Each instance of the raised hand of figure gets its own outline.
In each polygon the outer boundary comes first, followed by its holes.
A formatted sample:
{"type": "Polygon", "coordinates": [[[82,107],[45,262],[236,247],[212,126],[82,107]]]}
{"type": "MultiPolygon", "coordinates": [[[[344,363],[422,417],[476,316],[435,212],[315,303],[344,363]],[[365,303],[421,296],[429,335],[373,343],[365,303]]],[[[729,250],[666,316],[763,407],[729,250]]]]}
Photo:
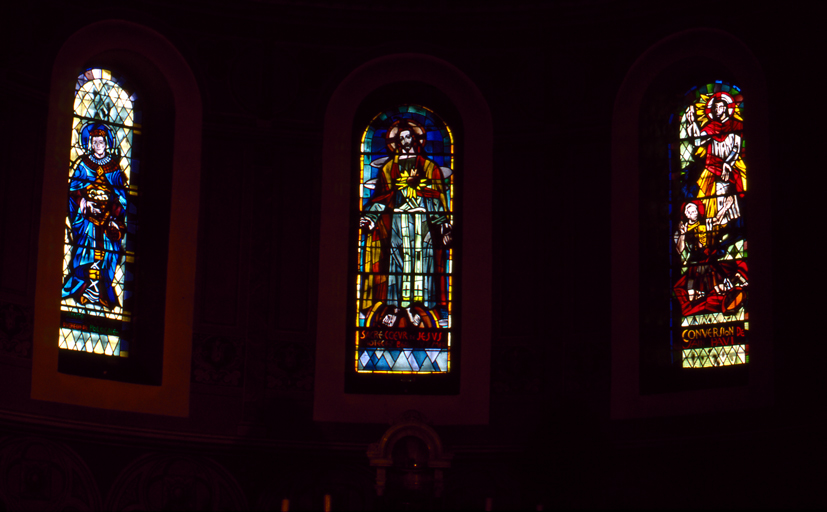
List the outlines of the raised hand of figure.
{"type": "Polygon", "coordinates": [[[680,222],[679,225],[679,233],[684,236],[687,231],[687,227],[686,223],[682,222],[680,222]]]}
{"type": "Polygon", "coordinates": [[[685,109],[685,117],[686,121],[690,123],[694,123],[695,122],[695,118],[694,109],[691,105],[685,109]]]}

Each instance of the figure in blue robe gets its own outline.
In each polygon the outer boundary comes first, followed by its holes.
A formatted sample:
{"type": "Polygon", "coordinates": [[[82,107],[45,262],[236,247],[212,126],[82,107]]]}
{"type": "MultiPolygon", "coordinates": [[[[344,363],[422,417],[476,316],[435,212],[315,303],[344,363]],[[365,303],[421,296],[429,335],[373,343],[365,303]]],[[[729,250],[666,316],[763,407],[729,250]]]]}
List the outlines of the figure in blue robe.
{"type": "Polygon", "coordinates": [[[71,259],[62,289],[62,299],[72,298],[80,305],[98,305],[110,310],[121,306],[114,284],[116,270],[123,257],[126,220],[128,179],[119,164],[119,160],[108,153],[108,146],[112,144],[112,134],[105,125],[86,126],[83,132],[90,151],[76,162],[69,186],[69,211],[68,220],[70,227],[71,259]]]}

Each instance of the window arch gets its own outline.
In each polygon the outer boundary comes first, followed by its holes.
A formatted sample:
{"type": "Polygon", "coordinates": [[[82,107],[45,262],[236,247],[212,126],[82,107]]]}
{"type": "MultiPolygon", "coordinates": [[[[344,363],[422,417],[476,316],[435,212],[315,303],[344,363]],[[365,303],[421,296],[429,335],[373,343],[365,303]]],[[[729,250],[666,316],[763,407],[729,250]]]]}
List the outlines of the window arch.
{"type": "MultiPolygon", "coordinates": [[[[675,34],[650,48],[630,69],[615,101],[612,134],[612,418],[694,413],[762,404],[772,395],[772,313],[769,297],[770,265],[770,231],[767,93],[761,68],[743,44],[722,31],[702,29],[675,34]],[[709,192],[723,180],[701,175],[708,166],[706,156],[696,152],[709,151],[709,137],[700,133],[709,122],[708,103],[726,92],[737,105],[726,102],[743,125],[715,136],[725,140],[740,136],[741,146],[731,165],[741,166],[747,161],[745,143],[749,142],[749,195],[744,180],[732,181],[733,192],[709,192]],[[716,246],[722,250],[721,282],[713,284],[701,268],[699,236],[693,242],[694,256],[684,234],[684,247],[678,251],[681,222],[688,228],[687,202],[724,202],[731,196],[738,196],[740,216],[719,220],[708,236],[729,231],[727,240],[716,246]],[[739,325],[749,336],[749,364],[721,364],[712,368],[696,353],[686,353],[688,367],[683,367],[684,350],[714,347],[685,347],[681,335],[695,322],[719,320],[711,309],[716,301],[722,316],[718,329],[732,327],[736,338],[739,325]],[[706,279],[716,298],[714,302],[696,293],[689,300],[688,279],[706,279]],[[690,106],[699,129],[696,138],[686,113],[690,106]],[[749,266],[746,272],[746,233],[743,222],[749,222],[749,266]],[[736,100],[741,90],[749,94],[749,115],[744,117],[744,95],[736,100]],[[699,198],[693,188],[707,188],[699,198]],[[746,283],[751,293],[746,304],[746,283]],[[681,140],[681,124],[687,132],[681,140]],[[743,320],[733,320],[743,311],[743,320]],[[748,210],[748,204],[762,206],[748,210]]],[[[717,362],[747,362],[747,343],[730,342],[723,351],[715,347],[717,362]]],[[[744,179],[746,167],[737,170],[744,179]]]]}
{"type": "Polygon", "coordinates": [[[378,58],[359,67],[343,80],[331,97],[325,116],[321,209],[314,417],[316,421],[383,422],[412,408],[445,424],[485,424],[488,416],[491,321],[491,258],[492,128],[489,110],[479,90],[462,72],[439,58],[418,54],[397,54],[378,58]],[[457,197],[451,196],[452,232],[455,237],[452,257],[450,326],[452,331],[450,372],[384,374],[357,371],[355,332],[358,319],[355,291],[361,202],[354,191],[362,170],[377,158],[369,158],[367,163],[359,150],[365,131],[377,114],[404,105],[425,106],[443,120],[453,135],[452,176],[457,197]],[[440,382],[432,389],[422,389],[422,382],[440,382]],[[463,180],[465,169],[473,169],[473,179],[463,180]],[[457,269],[474,278],[458,280],[457,269]],[[390,391],[394,397],[376,397],[390,391]],[[424,400],[418,393],[434,394],[424,400]],[[461,338],[461,362],[457,342],[461,338]]]}
{"type": "Polygon", "coordinates": [[[51,79],[41,206],[33,344],[32,398],[102,408],[182,416],[188,415],[194,284],[199,191],[201,104],[199,89],[185,59],[167,39],[150,29],[121,19],[90,24],[69,37],[55,58],[51,79]],[[90,334],[71,337],[77,350],[59,348],[58,337],[63,328],[90,334]],[[74,174],[85,157],[95,157],[99,163],[86,159],[95,179],[74,174]],[[103,276],[113,284],[87,293],[91,277],[103,276]],[[92,219],[74,216],[83,208],[105,227],[102,231],[92,219]],[[124,106],[140,101],[143,119],[135,118],[136,112],[124,106]],[[139,211],[135,193],[139,185],[141,201],[154,205],[139,211]],[[141,248],[132,262],[130,258],[138,233],[141,237],[141,248]],[[105,147],[105,155],[95,155],[95,142],[105,147]],[[94,235],[96,242],[82,239],[81,232],[94,235]],[[67,169],[67,155],[75,162],[71,170],[67,169]],[[67,201],[67,177],[73,200],[67,201]],[[72,222],[78,222],[81,230],[72,232],[72,222]],[[140,212],[141,228],[133,232],[140,212]],[[108,336],[118,330],[116,343],[108,336]],[[105,170],[99,182],[96,170],[105,170]]]}

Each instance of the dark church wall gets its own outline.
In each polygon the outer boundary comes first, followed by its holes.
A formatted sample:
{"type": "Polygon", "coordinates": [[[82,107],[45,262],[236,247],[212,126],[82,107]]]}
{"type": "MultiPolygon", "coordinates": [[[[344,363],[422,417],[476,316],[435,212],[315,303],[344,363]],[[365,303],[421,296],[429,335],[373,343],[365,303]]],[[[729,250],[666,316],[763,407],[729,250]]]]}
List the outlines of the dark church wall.
{"type": "Polygon", "coordinates": [[[482,508],[491,495],[496,508],[611,506],[823,506],[812,466],[824,456],[818,316],[822,273],[811,259],[819,242],[818,142],[823,138],[818,73],[825,42],[814,22],[820,13],[794,3],[781,8],[735,5],[720,8],[640,2],[516,2],[511,4],[427,1],[403,6],[375,2],[138,2],[110,7],[97,2],[18,3],[1,16],[0,115],[0,344],[0,471],[0,497],[7,509],[39,509],[47,504],[82,508],[145,507],[276,509],[286,495],[297,508],[321,508],[321,495],[331,493],[343,509],[389,506],[376,498],[365,451],[389,425],[313,422],[316,339],[319,253],[326,245],[319,237],[324,116],[332,92],[352,70],[376,57],[409,51],[431,55],[455,65],[477,85],[489,106],[494,125],[493,278],[490,420],[486,426],[443,426],[436,429],[455,455],[438,508],[482,508]],[[125,19],[155,30],[175,45],[195,74],[203,103],[201,182],[189,416],[181,418],[31,400],[32,331],[50,74],[62,42],[84,26],[105,19],[125,19]],[[769,120],[772,225],[772,241],[773,296],[774,392],[762,408],[696,415],[610,420],[611,346],[611,114],[624,77],[641,54],[668,35],[699,27],[723,30],[742,41],[755,55],[770,91],[769,120]],[[50,475],[49,486],[26,484],[17,477],[26,467],[50,475]],[[178,484],[184,495],[168,493],[178,484]]]}

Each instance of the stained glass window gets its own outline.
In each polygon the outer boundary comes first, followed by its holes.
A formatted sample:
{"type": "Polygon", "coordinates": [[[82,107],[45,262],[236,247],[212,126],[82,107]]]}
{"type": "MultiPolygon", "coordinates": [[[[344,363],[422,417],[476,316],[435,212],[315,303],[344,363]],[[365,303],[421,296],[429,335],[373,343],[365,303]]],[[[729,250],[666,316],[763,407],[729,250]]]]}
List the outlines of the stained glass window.
{"type": "Polygon", "coordinates": [[[364,130],[360,141],[358,182],[354,188],[358,195],[357,269],[353,292],[351,334],[355,342],[352,362],[357,373],[445,374],[451,371],[451,351],[454,320],[452,299],[454,239],[454,144],[451,129],[435,112],[423,106],[405,104],[382,111],[373,118],[364,130]]]}
{"type": "Polygon", "coordinates": [[[745,162],[744,107],[743,95],[739,87],[719,81],[691,89],[672,119],[675,140],[670,146],[671,183],[670,190],[671,254],[672,316],[672,350],[683,368],[704,368],[746,364],[749,360],[749,333],[747,240],[744,221],[746,215],[748,175],[745,162]]]}
{"type": "Polygon", "coordinates": [[[139,163],[134,154],[134,147],[140,135],[141,122],[136,95],[124,86],[124,81],[106,69],[90,68],[79,75],[75,86],[74,111],[69,152],[67,212],[65,219],[63,278],[61,298],[61,324],[58,344],[61,349],[122,357],[128,357],[133,313],[133,299],[138,189],[136,185],[139,163]]]}

